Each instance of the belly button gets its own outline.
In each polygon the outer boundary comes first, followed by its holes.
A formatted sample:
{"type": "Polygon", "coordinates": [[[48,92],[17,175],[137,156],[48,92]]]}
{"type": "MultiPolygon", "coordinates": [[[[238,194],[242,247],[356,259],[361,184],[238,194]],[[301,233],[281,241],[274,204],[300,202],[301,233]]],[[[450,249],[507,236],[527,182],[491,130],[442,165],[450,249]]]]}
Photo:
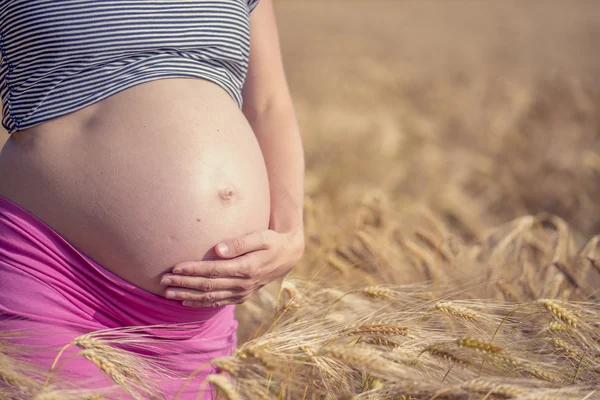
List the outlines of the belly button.
{"type": "Polygon", "coordinates": [[[220,200],[224,203],[231,203],[234,199],[236,194],[236,190],[234,186],[230,184],[225,184],[220,188],[218,193],[220,200]]]}

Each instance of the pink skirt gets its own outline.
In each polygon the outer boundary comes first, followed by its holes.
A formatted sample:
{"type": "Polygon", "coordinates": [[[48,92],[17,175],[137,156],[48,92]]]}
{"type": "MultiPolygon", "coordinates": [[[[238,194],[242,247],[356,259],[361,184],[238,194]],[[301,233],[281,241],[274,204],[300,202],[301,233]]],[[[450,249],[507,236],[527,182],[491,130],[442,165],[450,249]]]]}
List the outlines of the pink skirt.
{"type": "MultiPolygon", "coordinates": [[[[48,370],[62,347],[81,335],[108,329],[117,329],[123,332],[115,336],[120,348],[150,360],[163,369],[160,373],[153,370],[142,372],[144,381],[154,383],[160,389],[157,398],[172,399],[188,376],[194,372],[194,379],[189,379],[178,399],[195,399],[201,389],[201,399],[213,399],[216,393],[203,381],[208,374],[217,371],[207,363],[214,358],[231,354],[235,348],[237,323],[233,306],[200,309],[185,307],[178,301],[170,300],[144,290],[120,278],[93,261],[72,246],[52,229],[27,211],[0,196],[0,341],[8,340],[24,349],[23,357],[29,362],[48,370]]],[[[60,358],[54,379],[89,387],[114,385],[96,365],[81,356],[81,349],[70,345],[60,358]]]]}

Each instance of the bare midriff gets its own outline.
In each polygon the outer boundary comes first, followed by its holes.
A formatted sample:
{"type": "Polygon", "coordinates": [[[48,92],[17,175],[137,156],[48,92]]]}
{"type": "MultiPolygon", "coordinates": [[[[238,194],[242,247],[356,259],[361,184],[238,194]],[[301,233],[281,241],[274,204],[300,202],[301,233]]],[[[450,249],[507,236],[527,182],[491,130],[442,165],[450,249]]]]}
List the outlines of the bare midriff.
{"type": "Polygon", "coordinates": [[[81,109],[44,123],[13,134],[0,152],[0,195],[16,203],[43,221],[90,258],[127,281],[156,294],[163,294],[165,288],[160,286],[160,276],[179,262],[217,258],[212,248],[221,241],[266,228],[269,222],[270,198],[266,167],[258,142],[245,117],[227,92],[213,83],[198,79],[170,78],[157,80],[135,86],[81,109]]]}

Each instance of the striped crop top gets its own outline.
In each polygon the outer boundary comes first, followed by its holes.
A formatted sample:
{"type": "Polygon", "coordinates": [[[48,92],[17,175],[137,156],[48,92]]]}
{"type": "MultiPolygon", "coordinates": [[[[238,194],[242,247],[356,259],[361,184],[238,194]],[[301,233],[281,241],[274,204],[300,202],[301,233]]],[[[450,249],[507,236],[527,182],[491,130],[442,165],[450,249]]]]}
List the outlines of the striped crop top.
{"type": "Polygon", "coordinates": [[[241,108],[241,91],[247,72],[249,57],[249,15],[260,0],[0,0],[0,75],[2,106],[2,125],[11,133],[39,124],[84,107],[137,84],[167,77],[191,77],[212,81],[228,92],[241,108]]]}

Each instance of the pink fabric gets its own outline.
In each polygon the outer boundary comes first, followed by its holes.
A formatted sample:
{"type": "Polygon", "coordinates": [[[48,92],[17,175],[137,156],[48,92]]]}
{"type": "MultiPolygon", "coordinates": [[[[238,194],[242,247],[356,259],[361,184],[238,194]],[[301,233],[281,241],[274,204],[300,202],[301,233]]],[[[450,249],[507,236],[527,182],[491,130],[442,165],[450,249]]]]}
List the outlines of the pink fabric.
{"type": "MultiPolygon", "coordinates": [[[[172,370],[172,374],[147,376],[162,389],[164,398],[171,399],[189,374],[213,358],[231,354],[235,347],[237,322],[234,317],[234,306],[197,309],[182,306],[179,301],[170,300],[146,291],[120,278],[85,256],[44,223],[14,203],[0,196],[0,314],[0,340],[11,330],[18,330],[13,341],[30,349],[35,346],[40,348],[28,353],[27,359],[48,369],[60,348],[80,335],[109,328],[135,327],[162,324],[134,333],[126,333],[127,337],[145,336],[153,341],[142,348],[137,347],[125,349],[147,356],[151,356],[162,365],[172,370]]],[[[96,385],[106,379],[96,366],[79,356],[75,356],[61,367],[59,374],[80,379],[97,378],[96,385]]],[[[186,387],[179,399],[195,399],[202,382],[208,373],[216,371],[206,366],[186,387]]],[[[200,398],[204,400],[215,398],[212,389],[208,387],[200,398]]],[[[74,348],[61,361],[76,353],[74,348]]]]}

